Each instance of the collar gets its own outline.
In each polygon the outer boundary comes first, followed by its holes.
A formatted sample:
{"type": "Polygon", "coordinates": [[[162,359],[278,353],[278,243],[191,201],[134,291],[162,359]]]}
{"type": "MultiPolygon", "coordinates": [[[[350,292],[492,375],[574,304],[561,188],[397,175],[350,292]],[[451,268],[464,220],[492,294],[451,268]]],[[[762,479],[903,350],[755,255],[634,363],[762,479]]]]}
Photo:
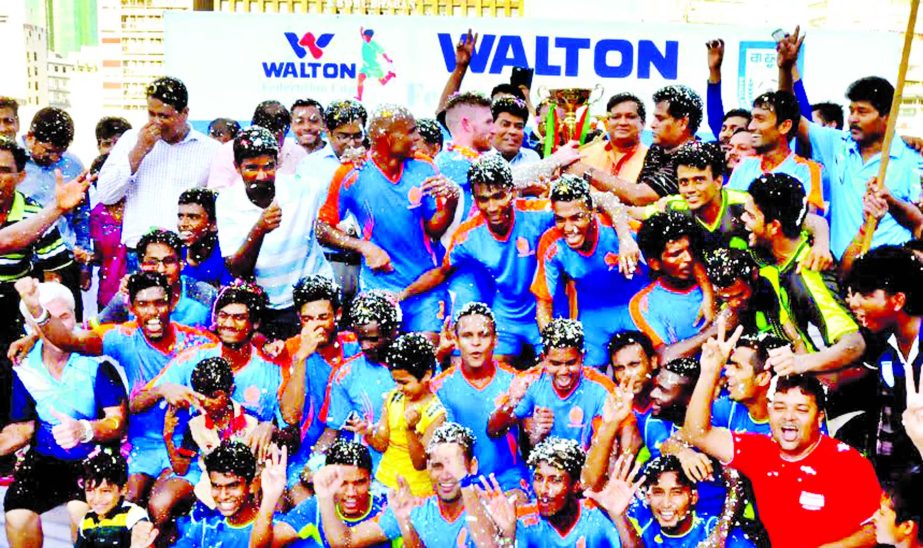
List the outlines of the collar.
{"type": "Polygon", "coordinates": [[[895,354],[900,361],[902,365],[911,364],[915,363],[919,355],[920,347],[920,336],[923,336],[923,327],[921,327],[920,335],[914,339],[909,353],[905,358],[900,349],[896,336],[893,332],[886,342],[893,349],[895,354]]]}
{"type": "MultiPolygon", "coordinates": [[[[892,140],[891,146],[889,152],[890,159],[900,159],[906,154],[909,148],[903,140],[899,137],[892,140]]],[[[858,144],[851,136],[848,130],[844,130],[844,138],[846,142],[847,149],[847,153],[855,155],[861,159],[861,152],[858,144]]],[[[868,160],[870,161],[880,159],[881,155],[880,153],[868,160]]]]}
{"type": "MultiPolygon", "coordinates": [[[[247,425],[246,415],[243,408],[237,402],[232,402],[232,417],[227,428],[219,433],[219,437],[223,440],[229,439],[234,433],[239,432],[245,429],[247,425]]],[[[214,422],[208,414],[204,414],[205,427],[210,430],[215,428],[214,422]]]]}
{"type": "Polygon", "coordinates": [[[307,157],[328,158],[333,158],[339,160],[339,159],[329,141],[325,145],[325,146],[306,155],[307,157]]]}

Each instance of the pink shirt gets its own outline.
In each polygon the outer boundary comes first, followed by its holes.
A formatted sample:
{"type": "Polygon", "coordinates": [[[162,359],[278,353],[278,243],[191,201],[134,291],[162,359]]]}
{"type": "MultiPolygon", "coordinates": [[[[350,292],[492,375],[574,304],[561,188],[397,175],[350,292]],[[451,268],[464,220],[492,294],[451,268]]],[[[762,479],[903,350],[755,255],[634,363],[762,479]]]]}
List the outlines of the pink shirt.
{"type": "Polygon", "coordinates": [[[112,216],[104,204],[100,203],[91,211],[89,223],[90,236],[94,244],[94,248],[101,257],[101,264],[99,272],[99,286],[97,296],[97,302],[101,308],[107,305],[111,299],[118,290],[121,278],[126,274],[127,266],[127,247],[121,243],[122,224],[112,216]]]}
{"type": "MultiPolygon", "coordinates": [[[[212,161],[206,187],[215,190],[221,190],[242,183],[241,178],[234,165],[233,140],[221,145],[212,161]]],[[[305,149],[292,140],[285,140],[280,154],[277,175],[293,175],[298,165],[308,154],[305,149]]]]}

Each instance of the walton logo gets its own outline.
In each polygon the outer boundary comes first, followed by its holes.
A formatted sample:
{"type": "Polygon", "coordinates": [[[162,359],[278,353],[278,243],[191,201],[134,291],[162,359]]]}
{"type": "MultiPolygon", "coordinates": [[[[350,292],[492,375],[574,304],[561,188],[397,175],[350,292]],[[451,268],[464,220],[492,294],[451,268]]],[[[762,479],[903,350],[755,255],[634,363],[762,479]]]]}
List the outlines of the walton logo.
{"type": "Polygon", "coordinates": [[[329,33],[321,34],[316,38],[312,32],[305,33],[300,39],[297,34],[290,32],[286,32],[285,35],[293,50],[299,59],[303,59],[309,51],[314,59],[319,59],[323,54],[323,50],[331,41],[334,35],[329,33]]]}

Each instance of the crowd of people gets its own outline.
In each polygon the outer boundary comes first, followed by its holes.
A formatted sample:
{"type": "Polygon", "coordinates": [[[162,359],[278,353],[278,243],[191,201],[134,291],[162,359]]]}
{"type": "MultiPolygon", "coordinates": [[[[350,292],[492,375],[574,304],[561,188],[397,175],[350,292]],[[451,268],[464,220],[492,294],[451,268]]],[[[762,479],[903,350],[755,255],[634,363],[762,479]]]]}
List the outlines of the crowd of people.
{"type": "Polygon", "coordinates": [[[779,85],[743,107],[725,111],[721,100],[723,40],[706,44],[709,75],[704,98],[688,85],[666,85],[647,102],[625,90],[611,95],[600,128],[564,143],[560,107],[545,99],[534,109],[529,89],[501,83],[488,94],[460,90],[478,37],[469,31],[456,46],[456,62],[433,118],[417,118],[401,105],[382,105],[369,112],[355,99],[259,103],[247,128],[228,118],[214,119],[205,135],[190,127],[187,89],[178,78],[160,77],[147,87],[148,122],[138,129],[119,118],[105,118],[95,127],[100,154],[88,169],[69,151],[75,127],[65,110],[43,107],[21,135],[16,101],[0,97],[0,346],[8,353],[0,371],[0,449],[7,486],[4,502],[6,537],[12,547],[41,546],[41,513],[66,504],[77,546],[183,547],[374,546],[482,547],[921,546],[923,419],[923,210],[919,141],[897,137],[882,151],[895,88],[882,77],[860,77],[847,90],[848,116],[834,103],[810,103],[795,64],[804,38],[797,29],[777,42],[779,85]],[[84,314],[81,295],[95,283],[99,313],[84,314]],[[883,182],[876,179],[883,153],[891,155],[883,182]]]}

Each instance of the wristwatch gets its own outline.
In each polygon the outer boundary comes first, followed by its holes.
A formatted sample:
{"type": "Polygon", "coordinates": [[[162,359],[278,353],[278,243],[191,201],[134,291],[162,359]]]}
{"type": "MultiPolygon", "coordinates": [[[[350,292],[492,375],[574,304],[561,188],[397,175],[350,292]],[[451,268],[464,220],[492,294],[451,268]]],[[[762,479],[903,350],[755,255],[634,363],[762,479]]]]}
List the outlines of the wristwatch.
{"type": "Polygon", "coordinates": [[[94,436],[94,432],[92,426],[88,420],[83,419],[79,421],[79,423],[83,429],[83,433],[81,439],[81,443],[89,443],[93,440],[94,436]]]}
{"type": "Polygon", "coordinates": [[[583,178],[588,184],[592,185],[593,179],[594,179],[593,175],[593,171],[596,169],[592,167],[589,167],[583,174],[583,178]]]}

